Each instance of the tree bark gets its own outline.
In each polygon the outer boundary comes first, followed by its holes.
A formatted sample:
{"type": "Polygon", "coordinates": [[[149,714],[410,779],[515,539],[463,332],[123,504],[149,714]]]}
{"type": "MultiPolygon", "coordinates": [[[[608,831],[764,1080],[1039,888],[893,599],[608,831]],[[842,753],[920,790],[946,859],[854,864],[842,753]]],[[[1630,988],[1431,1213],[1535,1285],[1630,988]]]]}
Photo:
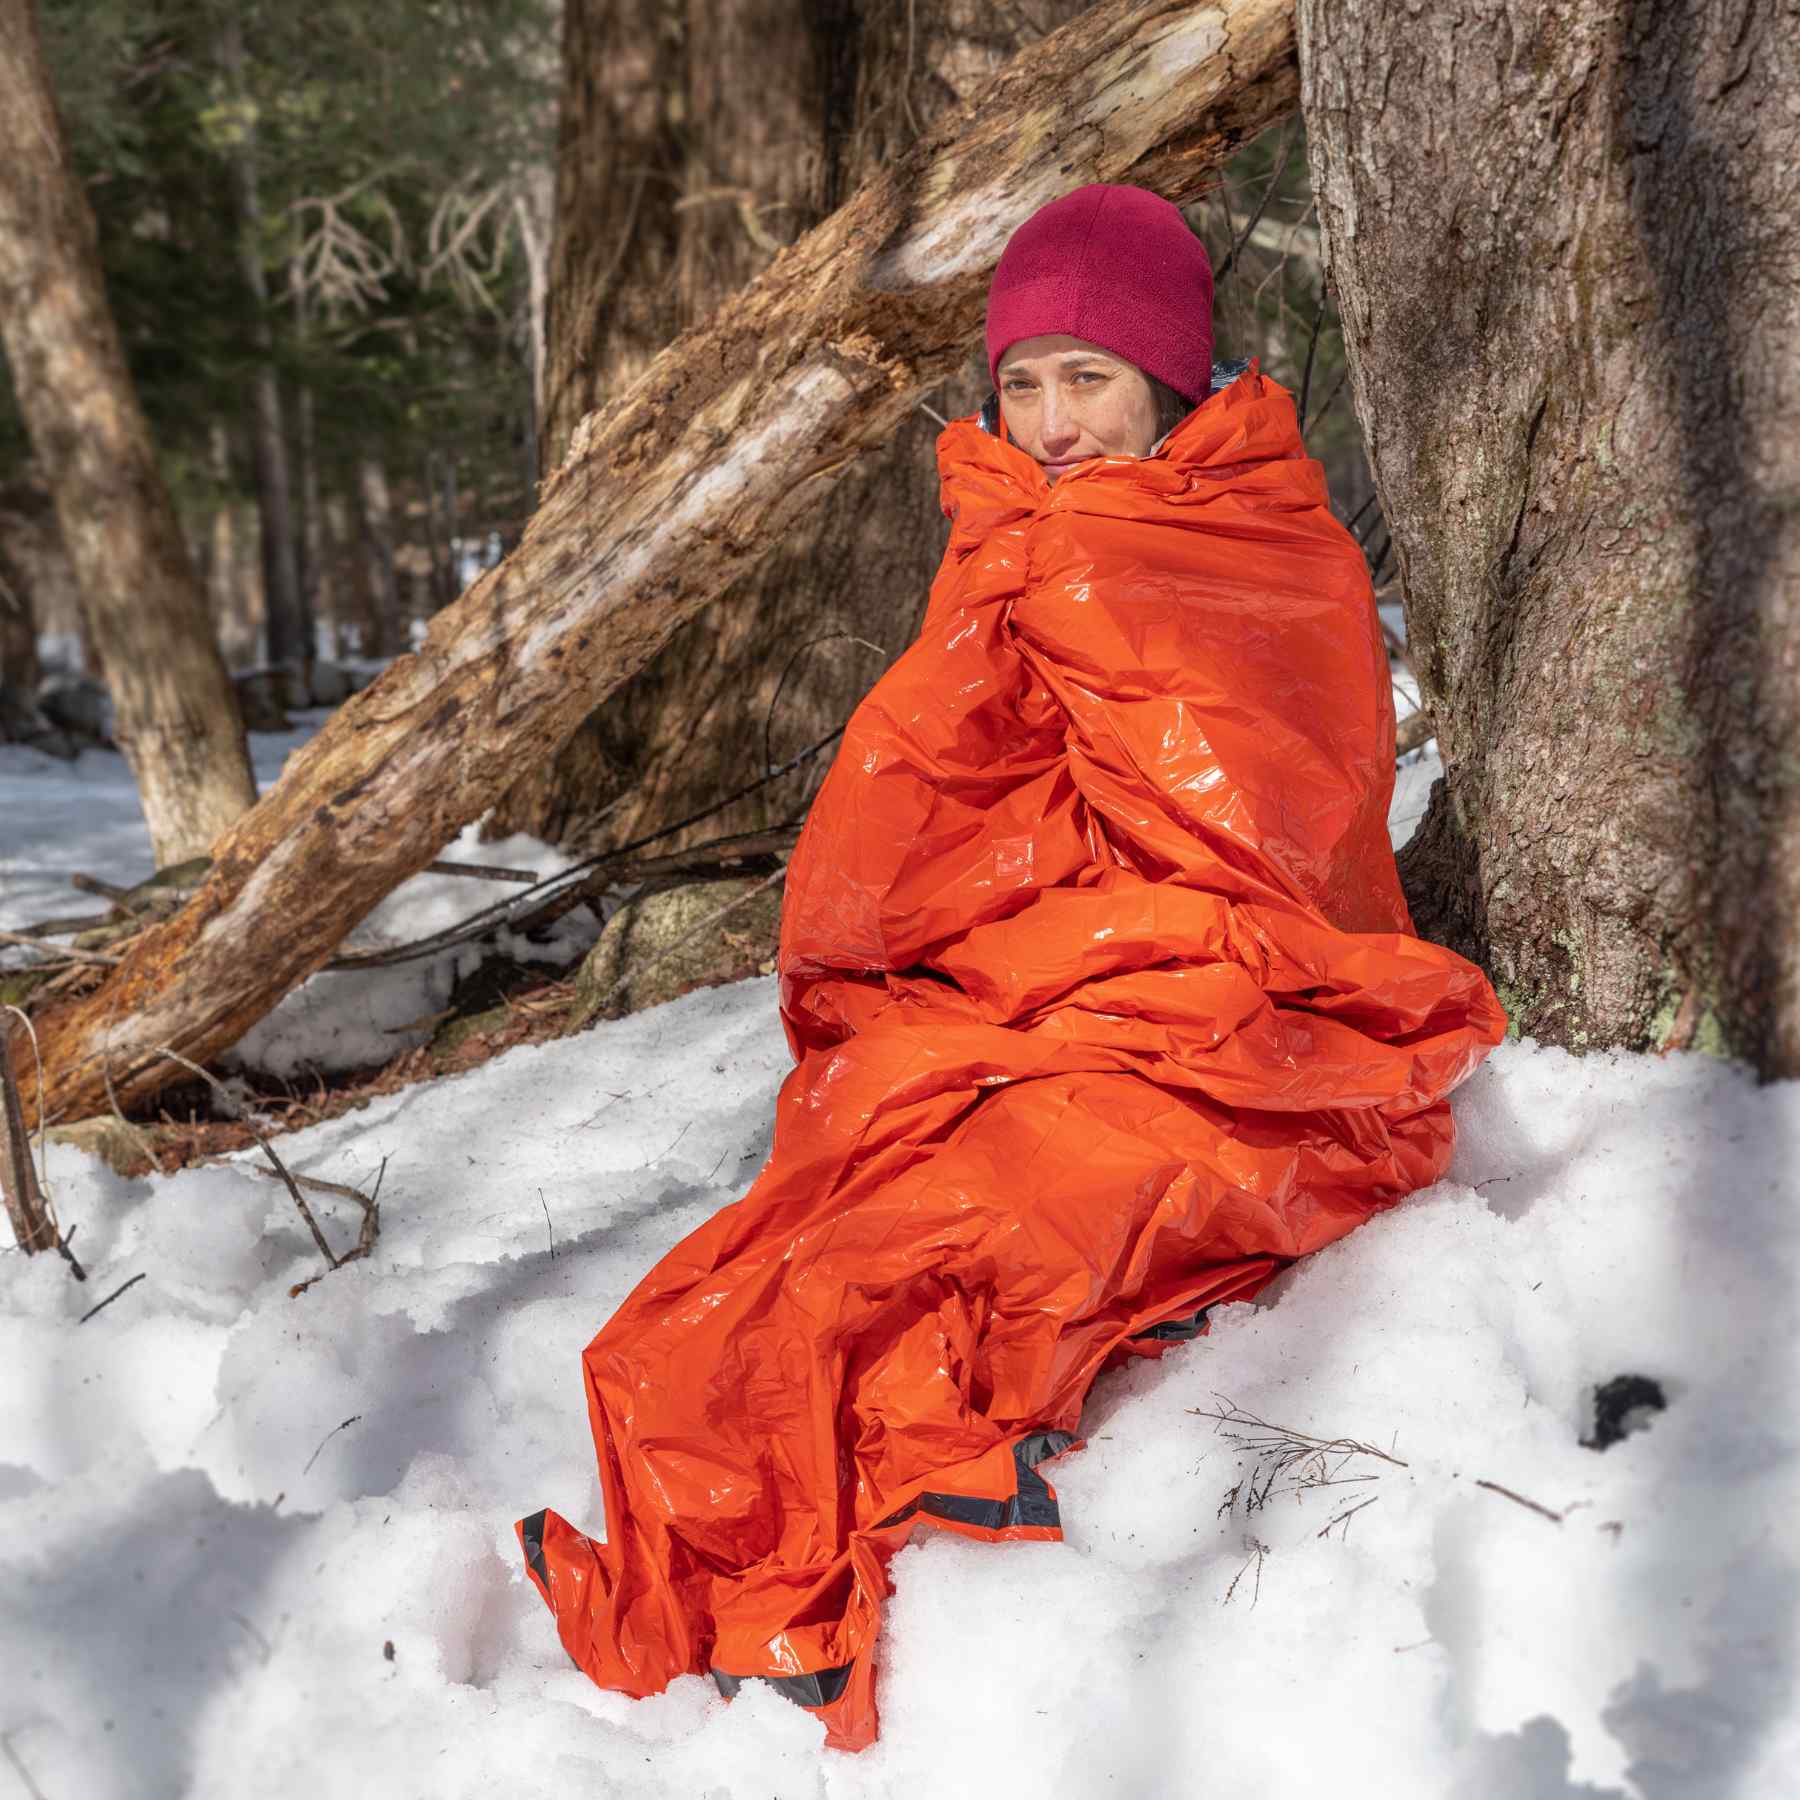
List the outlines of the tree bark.
{"type": "MultiPolygon", "coordinates": [[[[548,451],[558,454],[575,424],[641,368],[646,342],[698,322],[998,69],[1022,36],[1016,20],[974,0],[843,0],[806,10],[775,0],[696,0],[620,9],[605,0],[568,0],[556,252],[560,281],[603,280],[608,292],[589,298],[558,287],[548,343],[558,410],[548,451]],[[648,174],[621,196],[621,168],[648,174]]],[[[838,726],[911,637],[944,540],[934,463],[935,422],[916,411],[752,575],[721,596],[504,799],[488,827],[496,836],[518,831],[589,849],[633,838],[699,811],[838,726]]],[[[762,829],[799,810],[827,767],[822,759],[707,819],[705,832],[762,829]]],[[[938,412],[971,411],[987,393],[986,377],[957,372],[935,401],[938,412]]],[[[1082,0],[1044,0],[1033,16],[1054,26],[1078,12],[1082,0]]]]}
{"type": "Polygon", "coordinates": [[[654,655],[682,623],[787,536],[861,452],[885,444],[922,394],[957,366],[979,328],[989,274],[1010,231],[1046,200],[1091,180],[1125,180],[1185,200],[1238,144],[1293,107],[1296,85],[1289,0],[1170,7],[1165,0],[1109,0],[1016,58],[977,102],[783,255],[704,326],[677,341],[614,403],[582,423],[519,548],[433,621],[424,646],[339,710],[219,851],[200,894],[169,923],[145,934],[94,994],[40,1019],[51,1111],[66,1117],[106,1106],[108,1085],[127,1104],[179,1075],[163,1046],[203,1061],[230,1044],[295,983],[320,966],[348,930],[500,795],[516,768],[548,753],[587,709],[654,655]]]}
{"type": "Polygon", "coordinates": [[[1423,705],[1437,720],[1446,773],[1403,866],[1420,927],[1484,963],[1520,1031],[1575,1048],[1693,1043],[1748,1059],[1767,1075],[1800,1073],[1800,338],[1799,30],[1779,1],[1470,0],[1450,14],[1410,15],[1405,31],[1373,0],[1299,0],[1305,99],[1316,191],[1373,469],[1397,548],[1423,705]]]}
{"type": "Polygon", "coordinates": [[[214,839],[256,798],[243,731],[200,588],[158,467],[103,290],[92,211],[73,177],[29,0],[0,0],[0,324],[14,384],[80,586],[85,620],[115,706],[117,740],[133,771],[159,865],[206,854],[214,839]]]}
{"type": "MultiPolygon", "coordinates": [[[[60,539],[49,494],[31,483],[19,480],[0,489],[0,697],[11,695],[11,709],[18,717],[33,713],[41,673],[37,645],[38,623],[34,576],[46,559],[37,546],[52,538],[59,553],[60,539]]],[[[7,708],[0,704],[0,738],[8,729],[7,708]]]]}

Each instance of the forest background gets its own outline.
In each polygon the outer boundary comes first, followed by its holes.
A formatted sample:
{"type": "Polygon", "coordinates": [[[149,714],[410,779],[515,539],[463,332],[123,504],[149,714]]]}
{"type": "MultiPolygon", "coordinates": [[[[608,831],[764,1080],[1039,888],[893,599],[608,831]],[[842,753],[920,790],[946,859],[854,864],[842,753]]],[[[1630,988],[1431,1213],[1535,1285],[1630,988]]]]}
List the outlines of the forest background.
{"type": "MultiPolygon", "coordinates": [[[[1436,734],[1445,780],[1403,865],[1416,919],[1493,974],[1521,1029],[1575,1047],[1697,1044],[1785,1073],[1800,1055],[1795,940],[1793,287],[1778,253],[1795,231],[1785,73],[1760,5],[1665,19],[1596,0],[1569,17],[1492,1],[1492,69],[1458,61],[1458,32],[1397,38],[1355,0],[1222,7],[408,1],[372,12],[182,1],[142,7],[50,0],[36,87],[5,110],[15,124],[6,307],[14,403],[1,423],[5,729],[65,752],[108,724],[135,771],[176,916],[128,905],[129,939],[73,940],[76,967],[38,968],[47,1106],[67,1117],[147,1099],[178,1075],[164,1043],[207,1061],[334,951],[345,930],[476,816],[602,864],[587,897],[618,883],[617,856],[751,841],[685,874],[776,879],[832,741],[859,696],[910,640],[942,541],[930,448],[940,419],[974,409],[986,388],[967,350],[976,324],[954,253],[919,283],[925,311],[881,325],[884,276],[855,220],[923,231],[960,203],[941,171],[1013,170],[1069,134],[1062,184],[1111,173],[1176,193],[1219,269],[1218,343],[1294,392],[1380,596],[1403,603],[1422,702],[1407,745],[1436,734]],[[568,622],[642,519],[686,521],[681,497],[702,471],[736,481],[707,360],[756,344],[761,388],[737,435],[794,423],[784,384],[826,348],[888,371],[828,423],[843,452],[766,464],[756,503],[670,529],[644,597],[596,613],[547,688],[532,618],[568,622]],[[252,729],[278,729],[288,707],[335,703],[424,639],[344,729],[246,816],[252,790],[234,704],[252,729]],[[104,387],[59,347],[117,327],[128,375],[107,418],[140,469],[68,423],[104,387]],[[101,287],[80,331],[31,308],[55,253],[97,250],[101,287]],[[500,676],[440,677],[476,654],[494,606],[509,620],[500,676]],[[1120,89],[1141,145],[1113,149],[1083,115],[1120,89]],[[242,973],[257,930],[288,929],[266,977],[242,973]],[[206,991],[206,1016],[157,1014],[179,981],[206,991]],[[1151,80],[1135,44],[1156,42],[1186,77],[1151,80]],[[135,549],[95,522],[158,513],[135,549]]],[[[9,81],[35,68],[32,9],[8,0],[9,81]]],[[[751,929],[738,973],[761,964],[773,906],[734,921],[751,929]]]]}

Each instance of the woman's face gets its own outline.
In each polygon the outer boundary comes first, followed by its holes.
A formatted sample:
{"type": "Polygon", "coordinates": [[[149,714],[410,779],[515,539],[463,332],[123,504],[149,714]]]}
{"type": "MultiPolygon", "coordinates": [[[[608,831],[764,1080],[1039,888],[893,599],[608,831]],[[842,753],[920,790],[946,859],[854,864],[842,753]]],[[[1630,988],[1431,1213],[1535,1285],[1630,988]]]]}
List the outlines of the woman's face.
{"type": "Polygon", "coordinates": [[[1008,435],[1041,464],[1052,483],[1075,464],[1094,456],[1146,456],[1155,442],[1155,402],[1149,379],[1133,365],[1110,352],[1073,336],[1058,334],[1023,339],[1006,349],[998,368],[1000,401],[1008,435]]]}

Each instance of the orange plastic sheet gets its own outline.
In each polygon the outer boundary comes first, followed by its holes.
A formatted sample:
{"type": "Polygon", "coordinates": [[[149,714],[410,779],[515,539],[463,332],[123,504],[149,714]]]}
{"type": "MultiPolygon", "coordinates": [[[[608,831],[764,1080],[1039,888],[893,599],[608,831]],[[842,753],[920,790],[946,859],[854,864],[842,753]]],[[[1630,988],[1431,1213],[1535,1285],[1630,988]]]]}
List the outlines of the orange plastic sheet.
{"type": "Polygon", "coordinates": [[[1442,1173],[1453,1142],[1446,1097],[1502,1035],[1503,1012],[1475,967],[1412,935],[1385,829],[1395,758],[1390,678],[1362,554],[1329,510],[1321,467],[1305,456],[1290,395],[1252,369],[1197,409],[1150,458],[1089,461],[1051,487],[1030,457],[968,419],[940,437],[943,498],[955,525],[920,638],[860,706],[814,807],[788,876],[780,963],[783,1013],[797,1063],[781,1091],[773,1156],[752,1189],[664,1257],[588,1347],[584,1361],[608,1535],[595,1542],[549,1511],[520,1523],[527,1564],[575,1661],[602,1686],[644,1696],[686,1672],[768,1677],[824,1715],[832,1744],[855,1749],[875,1737],[874,1653],[890,1555],[920,1521],[990,1537],[1058,1537],[1055,1493],[1036,1466],[1071,1443],[1089,1384],[1107,1361],[1163,1347],[1151,1331],[1237,1297],[1442,1173]]]}

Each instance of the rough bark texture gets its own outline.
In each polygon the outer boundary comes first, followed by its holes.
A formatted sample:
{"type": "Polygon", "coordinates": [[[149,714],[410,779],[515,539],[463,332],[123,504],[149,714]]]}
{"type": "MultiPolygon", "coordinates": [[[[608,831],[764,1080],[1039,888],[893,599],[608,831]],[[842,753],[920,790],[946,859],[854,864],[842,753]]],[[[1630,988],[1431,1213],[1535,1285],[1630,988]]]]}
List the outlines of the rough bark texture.
{"type": "MultiPolygon", "coordinates": [[[[982,0],[843,0],[807,9],[772,0],[670,0],[652,7],[570,0],[565,13],[565,99],[559,180],[557,263],[561,281],[604,281],[599,296],[557,295],[549,346],[557,405],[549,467],[583,414],[619,391],[653,349],[708,314],[998,69],[1032,29],[982,0]],[[620,170],[636,168],[644,185],[622,192],[620,170]]],[[[918,411],[901,421],[890,444],[861,459],[830,496],[762,565],[684,627],[661,654],[507,796],[490,827],[592,848],[633,838],[700,810],[834,729],[911,638],[944,540],[934,463],[935,422],[918,411]]],[[[704,832],[760,828],[798,811],[826,768],[823,758],[705,821],[704,832]]],[[[933,398],[940,414],[972,411],[988,384],[960,370],[933,398]]],[[[1059,25],[1080,10],[1081,0],[1043,0],[1033,11],[1039,25],[1059,25]]]]}
{"type": "Polygon", "coordinates": [[[158,864],[206,855],[214,838],[256,798],[236,704],[208,620],[206,604],[163,483],[102,286],[92,212],[72,175],[29,0],[0,0],[0,324],[14,385],[81,589],[86,624],[115,704],[117,740],[136,778],[158,864]]]}
{"type": "Polygon", "coordinates": [[[424,646],[339,710],[254,811],[223,840],[202,890],[169,924],[147,933],[93,995],[39,1020],[53,1113],[73,1117],[107,1105],[107,1084],[126,1103],[178,1076],[162,1045],[204,1061],[235,1040],[396,886],[498,797],[515,773],[563,741],[587,705],[644,665],[679,626],[789,534],[862,451],[885,444],[922,394],[956,368],[979,324],[987,279],[1009,233],[1046,200],[1090,180],[1128,180],[1185,200],[1238,144],[1293,107],[1296,85],[1289,0],[1241,0],[1220,7],[1109,0],[1010,63],[982,97],[785,254],[702,327],[678,340],[614,403],[582,423],[518,549],[433,621],[424,646]]]}
{"type": "Polygon", "coordinates": [[[1749,1058],[1766,1074],[1800,1074],[1800,190],[1800,13],[1791,0],[1579,0],[1469,0],[1396,19],[1370,0],[1299,0],[1305,104],[1318,200],[1375,476],[1400,555],[1415,660],[1447,772],[1404,866],[1420,928],[1483,961],[1522,1032],[1571,1046],[1697,1044],[1749,1058]]]}

